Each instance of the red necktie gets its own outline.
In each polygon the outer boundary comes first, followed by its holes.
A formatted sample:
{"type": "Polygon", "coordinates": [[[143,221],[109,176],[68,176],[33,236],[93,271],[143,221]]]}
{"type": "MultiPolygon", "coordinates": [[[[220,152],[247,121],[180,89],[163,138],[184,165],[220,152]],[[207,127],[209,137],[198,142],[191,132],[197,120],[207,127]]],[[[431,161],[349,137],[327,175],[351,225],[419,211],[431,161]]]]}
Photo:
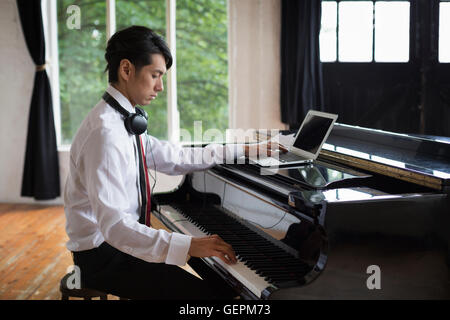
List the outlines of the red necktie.
{"type": "Polygon", "coordinates": [[[150,184],[148,178],[148,172],[144,150],[143,148],[141,136],[136,135],[136,139],[137,143],[139,158],[140,185],[141,197],[142,201],[141,206],[141,212],[139,222],[146,225],[150,227],[151,225],[151,195],[150,184]]]}

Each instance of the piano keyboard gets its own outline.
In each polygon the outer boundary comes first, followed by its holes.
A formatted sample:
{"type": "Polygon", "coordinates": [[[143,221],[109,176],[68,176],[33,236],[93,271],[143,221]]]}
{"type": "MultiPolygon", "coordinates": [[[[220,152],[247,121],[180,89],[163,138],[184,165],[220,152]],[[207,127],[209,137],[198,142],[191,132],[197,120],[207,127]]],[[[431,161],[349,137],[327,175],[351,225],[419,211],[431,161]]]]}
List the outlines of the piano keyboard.
{"type": "Polygon", "coordinates": [[[160,207],[160,213],[181,232],[195,237],[217,234],[225,241],[231,245],[235,251],[239,262],[233,265],[228,265],[216,257],[206,258],[207,261],[212,259],[246,287],[260,299],[264,290],[302,285],[304,276],[311,270],[310,266],[265,238],[233,217],[214,207],[208,207],[204,209],[187,205],[177,205],[169,206],[165,205],[160,207]]]}

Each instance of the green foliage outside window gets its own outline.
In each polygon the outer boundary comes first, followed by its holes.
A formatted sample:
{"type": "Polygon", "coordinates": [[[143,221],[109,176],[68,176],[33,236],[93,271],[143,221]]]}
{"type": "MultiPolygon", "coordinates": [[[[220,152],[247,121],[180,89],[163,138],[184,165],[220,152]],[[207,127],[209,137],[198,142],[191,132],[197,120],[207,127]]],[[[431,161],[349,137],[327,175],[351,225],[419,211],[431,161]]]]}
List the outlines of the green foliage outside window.
{"type": "MultiPolygon", "coordinates": [[[[218,129],[224,132],[228,125],[228,76],[227,53],[227,13],[226,0],[177,0],[176,30],[177,42],[177,81],[178,107],[180,114],[180,127],[188,130],[193,137],[194,121],[202,120],[202,131],[212,128],[218,129]]],[[[104,0],[57,0],[58,18],[58,42],[59,48],[62,143],[69,144],[85,116],[99,100],[107,84],[107,74],[103,72],[106,65],[104,54],[106,43],[106,4],[104,0]],[[81,18],[81,29],[66,28],[67,8],[70,4],[80,6],[81,18]]],[[[151,28],[164,37],[166,28],[165,0],[136,0],[132,1],[116,0],[116,31],[132,25],[143,25],[151,28]]],[[[149,127],[150,134],[163,139],[167,139],[167,95],[165,90],[149,105],[144,107],[150,116],[149,127]]]]}
{"type": "Polygon", "coordinates": [[[57,5],[58,27],[59,71],[61,115],[62,144],[70,144],[80,124],[87,114],[99,100],[107,85],[107,75],[103,73],[105,66],[104,53],[106,45],[106,5],[104,1],[88,1],[58,0],[57,5]],[[65,25],[68,17],[67,8],[71,5],[79,6],[81,14],[81,29],[70,29],[65,25]]]}
{"type": "Polygon", "coordinates": [[[177,72],[178,107],[180,114],[180,127],[188,130],[193,138],[194,121],[202,120],[202,130],[215,129],[221,130],[225,138],[225,130],[228,126],[228,81],[227,26],[227,0],[198,0],[192,1],[178,0],[176,10],[177,72]]]}

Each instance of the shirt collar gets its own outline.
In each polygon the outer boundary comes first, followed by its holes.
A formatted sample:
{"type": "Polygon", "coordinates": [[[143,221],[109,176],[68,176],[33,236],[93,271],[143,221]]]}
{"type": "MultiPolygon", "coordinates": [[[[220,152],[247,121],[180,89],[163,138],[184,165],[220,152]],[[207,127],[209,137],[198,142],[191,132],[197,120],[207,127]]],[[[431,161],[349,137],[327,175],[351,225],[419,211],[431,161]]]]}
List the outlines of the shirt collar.
{"type": "Polygon", "coordinates": [[[135,112],[135,108],[131,105],[130,101],[118,90],[115,88],[110,84],[106,90],[111,96],[117,100],[122,107],[128,111],[128,112],[133,113],[135,112]]]}

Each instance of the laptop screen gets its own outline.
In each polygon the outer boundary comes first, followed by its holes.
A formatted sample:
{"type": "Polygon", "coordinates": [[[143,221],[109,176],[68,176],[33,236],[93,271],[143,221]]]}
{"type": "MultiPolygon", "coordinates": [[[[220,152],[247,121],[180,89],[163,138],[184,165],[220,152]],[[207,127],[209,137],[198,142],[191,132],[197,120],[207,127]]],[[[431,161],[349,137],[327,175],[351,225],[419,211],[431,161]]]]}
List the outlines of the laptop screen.
{"type": "Polygon", "coordinates": [[[297,136],[293,145],[294,147],[314,154],[318,151],[322,144],[323,140],[327,133],[330,126],[333,122],[333,119],[309,114],[304,121],[304,123],[301,129],[297,134],[297,136]]]}

